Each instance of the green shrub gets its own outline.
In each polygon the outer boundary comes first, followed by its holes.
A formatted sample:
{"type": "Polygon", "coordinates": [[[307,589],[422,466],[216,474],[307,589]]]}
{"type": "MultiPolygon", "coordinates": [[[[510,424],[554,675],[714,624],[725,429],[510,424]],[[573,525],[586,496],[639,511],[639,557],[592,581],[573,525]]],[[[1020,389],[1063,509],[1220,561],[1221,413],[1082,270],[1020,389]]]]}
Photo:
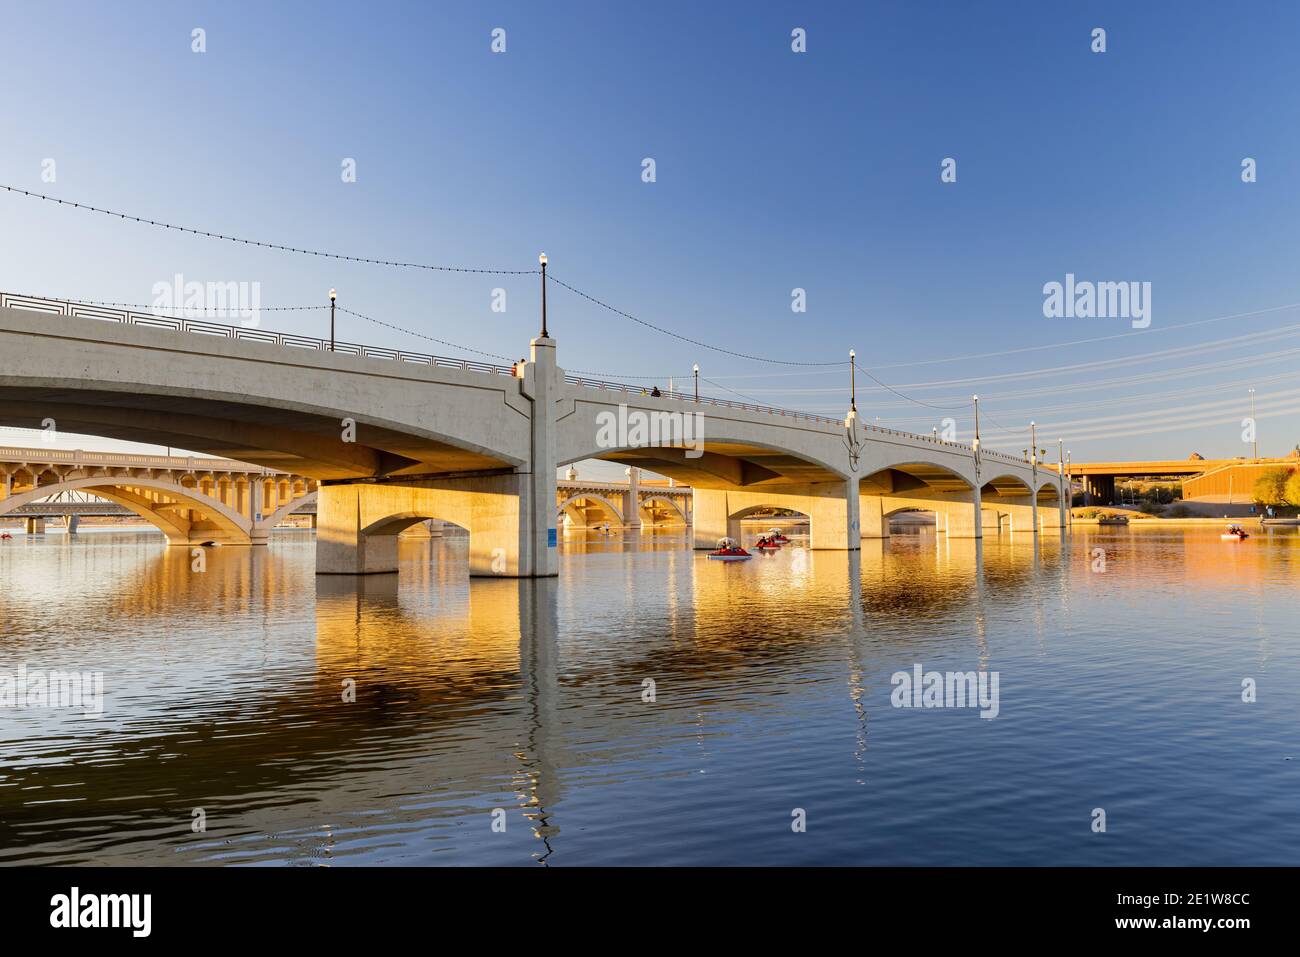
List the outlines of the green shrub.
{"type": "Polygon", "coordinates": [[[1253,494],[1256,503],[1266,506],[1278,506],[1288,503],[1287,489],[1291,475],[1288,469],[1279,467],[1269,470],[1260,476],[1254,485],[1253,494]]]}

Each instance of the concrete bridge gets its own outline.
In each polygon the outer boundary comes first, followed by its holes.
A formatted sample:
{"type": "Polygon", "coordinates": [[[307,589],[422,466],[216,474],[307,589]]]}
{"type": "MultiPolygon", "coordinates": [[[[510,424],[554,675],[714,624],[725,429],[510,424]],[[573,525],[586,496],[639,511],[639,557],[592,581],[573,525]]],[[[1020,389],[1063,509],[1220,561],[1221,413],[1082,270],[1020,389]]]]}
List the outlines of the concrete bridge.
{"type": "Polygon", "coordinates": [[[43,519],[60,515],[69,517],[69,530],[76,515],[105,513],[87,503],[45,504],[45,500],[63,493],[84,492],[133,513],[161,529],[171,545],[193,545],[211,541],[231,545],[265,544],[271,528],[295,511],[315,501],[316,480],[305,475],[281,472],[228,459],[141,455],[48,449],[0,447],[0,517],[14,513],[27,519],[29,532],[43,531],[43,519]]]}
{"type": "MultiPolygon", "coordinates": [[[[396,571],[398,533],[426,519],[446,520],[469,530],[470,574],[539,578],[557,574],[557,468],[586,459],[604,459],[659,473],[692,487],[695,547],[708,547],[755,511],[780,506],[809,516],[811,548],[857,550],[863,537],[887,537],[889,515],[913,508],[936,512],[939,529],[951,537],[982,538],[985,526],[1032,534],[1066,527],[1059,478],[1036,462],[862,423],[852,410],[843,420],[711,398],[657,397],[635,387],[567,374],[557,363],[557,340],[545,335],[532,340],[528,359],[514,367],[343,343],[253,329],[0,293],[0,425],[34,428],[51,419],[59,430],[193,449],[318,481],[317,572],[349,574],[396,571]]],[[[228,529],[243,515],[251,538],[257,524],[247,511],[216,510],[228,529]]]]}
{"type": "Polygon", "coordinates": [[[607,524],[629,528],[639,528],[649,525],[692,525],[693,490],[688,486],[642,480],[639,469],[628,467],[628,483],[604,483],[577,480],[575,472],[571,469],[568,478],[557,482],[557,518],[568,527],[589,527],[607,524]]]}

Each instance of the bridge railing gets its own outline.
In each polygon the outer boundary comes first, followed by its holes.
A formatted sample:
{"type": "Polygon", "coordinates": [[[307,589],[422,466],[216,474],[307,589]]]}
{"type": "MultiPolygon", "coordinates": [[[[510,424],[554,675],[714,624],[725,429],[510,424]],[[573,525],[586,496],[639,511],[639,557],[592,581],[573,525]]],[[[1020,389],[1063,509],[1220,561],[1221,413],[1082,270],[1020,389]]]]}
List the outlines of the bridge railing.
{"type": "MultiPolygon", "coordinates": [[[[330,341],[301,335],[240,326],[233,326],[202,319],[166,316],[70,300],[62,300],[0,292],[0,306],[71,317],[93,319],[143,327],[316,351],[331,351],[330,341]]],[[[467,359],[459,359],[340,341],[336,341],[331,348],[335,353],[502,375],[514,375],[514,367],[467,359]]]]}
{"type": "Polygon", "coordinates": [[[127,453],[93,452],[78,450],[45,449],[14,447],[0,447],[0,461],[81,465],[110,465],[124,467],[180,469],[187,471],[227,471],[272,476],[290,474],[227,459],[172,456],[150,456],[127,453]]]}
{"type": "MultiPolygon", "coordinates": [[[[566,374],[565,382],[583,387],[616,392],[640,398],[662,398],[775,416],[788,417],[794,420],[813,422],[844,428],[844,420],[817,414],[701,395],[697,397],[674,389],[662,392],[660,396],[654,396],[643,386],[607,381],[574,374],[566,374]]],[[[869,432],[884,435],[890,435],[969,452],[970,446],[962,443],[946,441],[931,435],[908,432],[860,422],[859,427],[869,432]]],[[[1009,462],[1024,464],[1024,460],[1006,454],[984,450],[982,456],[1009,462]]]]}

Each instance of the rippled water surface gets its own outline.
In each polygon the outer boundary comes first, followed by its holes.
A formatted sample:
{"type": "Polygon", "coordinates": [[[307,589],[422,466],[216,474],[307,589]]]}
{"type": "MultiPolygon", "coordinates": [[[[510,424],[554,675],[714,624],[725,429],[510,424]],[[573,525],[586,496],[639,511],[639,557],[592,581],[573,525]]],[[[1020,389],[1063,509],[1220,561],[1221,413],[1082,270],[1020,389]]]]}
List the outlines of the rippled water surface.
{"type": "Polygon", "coordinates": [[[268,549],[209,549],[205,573],[154,533],[98,530],[0,542],[0,673],[44,668],[104,672],[104,713],[32,708],[0,710],[0,862],[195,864],[1300,864],[1300,637],[1300,539],[1291,528],[1221,543],[1217,529],[1077,529],[1064,549],[1058,537],[950,541],[928,529],[864,545],[861,555],[789,549],[739,566],[708,561],[672,535],[565,540],[558,581],[469,580],[464,538],[403,542],[401,576],[316,578],[311,532],[277,531],[268,549]],[[891,706],[892,673],[930,670],[998,672],[1000,713],[990,721],[972,709],[902,709],[891,706]],[[1107,833],[1092,833],[1093,808],[1106,810],[1107,833]],[[1256,681],[1258,701],[1242,702],[1244,678],[1256,681]],[[794,809],[806,812],[806,833],[791,830],[794,809]],[[191,829],[201,807],[206,831],[191,829]]]}

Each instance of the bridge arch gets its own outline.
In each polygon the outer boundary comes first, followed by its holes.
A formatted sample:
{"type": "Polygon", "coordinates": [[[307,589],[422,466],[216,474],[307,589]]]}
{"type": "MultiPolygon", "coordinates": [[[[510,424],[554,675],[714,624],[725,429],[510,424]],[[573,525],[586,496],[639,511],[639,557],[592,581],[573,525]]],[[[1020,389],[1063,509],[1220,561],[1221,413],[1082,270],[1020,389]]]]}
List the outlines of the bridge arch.
{"type": "Polygon", "coordinates": [[[657,502],[665,505],[669,511],[676,514],[682,524],[689,524],[689,518],[675,497],[657,494],[650,494],[648,495],[643,495],[639,503],[639,507],[643,507],[650,502],[657,502]]]}
{"type": "Polygon", "coordinates": [[[125,507],[162,531],[170,545],[188,545],[211,541],[227,544],[252,544],[253,526],[249,519],[196,489],[173,482],[150,478],[123,476],[97,476],[62,480],[14,494],[0,502],[0,515],[7,514],[59,492],[82,490],[125,507]],[[155,491],[170,496],[170,501],[138,494],[142,491],[155,491]],[[179,509],[200,511],[203,518],[196,519],[179,514],[179,509]]]}
{"type": "Polygon", "coordinates": [[[282,505],[256,525],[260,531],[269,534],[270,530],[284,521],[294,512],[306,505],[316,503],[318,495],[317,491],[311,491],[282,505]]]}
{"type": "Polygon", "coordinates": [[[571,521],[576,525],[587,526],[587,516],[577,509],[577,504],[584,501],[588,501],[593,503],[607,514],[611,522],[618,525],[623,525],[625,520],[621,510],[609,498],[594,492],[580,492],[570,496],[558,507],[557,512],[570,516],[571,521]]]}
{"type": "Polygon", "coordinates": [[[1023,478],[1009,473],[1005,473],[983,481],[981,490],[983,495],[1029,495],[1031,491],[1030,484],[1023,478]]]}
{"type": "Polygon", "coordinates": [[[949,464],[917,459],[910,459],[888,465],[861,476],[859,483],[860,494],[868,495],[915,494],[969,493],[975,486],[973,470],[958,469],[949,464]]]}

